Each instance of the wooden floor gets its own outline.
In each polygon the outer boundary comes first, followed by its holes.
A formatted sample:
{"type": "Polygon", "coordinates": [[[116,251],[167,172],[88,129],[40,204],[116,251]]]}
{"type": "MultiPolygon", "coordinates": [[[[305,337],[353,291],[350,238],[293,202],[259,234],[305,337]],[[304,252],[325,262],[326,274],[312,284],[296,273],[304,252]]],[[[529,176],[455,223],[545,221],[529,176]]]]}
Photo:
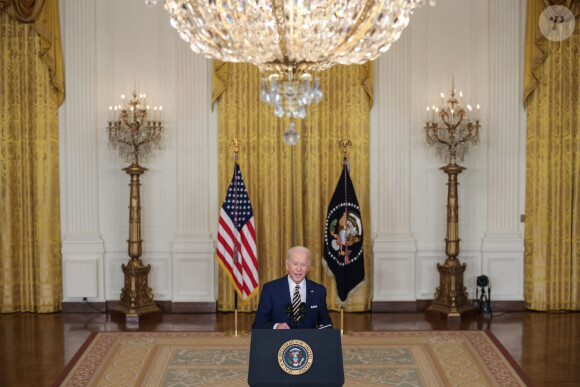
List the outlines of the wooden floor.
{"type": "MultiPolygon", "coordinates": [[[[109,314],[93,314],[60,313],[47,315],[27,314],[16,314],[0,315],[0,386],[50,386],[92,331],[121,331],[125,330],[154,331],[228,331],[234,328],[233,313],[203,314],[170,314],[142,319],[139,328],[128,329],[123,320],[109,314]]],[[[551,313],[519,312],[494,315],[493,319],[468,319],[455,326],[450,326],[444,321],[427,321],[424,313],[345,313],[344,324],[345,331],[394,330],[408,330],[489,329],[501,342],[536,386],[580,386],[580,313],[551,313]]],[[[250,330],[254,315],[240,313],[238,330],[250,330]]],[[[340,326],[340,314],[330,313],[336,328],[340,326]]]]}

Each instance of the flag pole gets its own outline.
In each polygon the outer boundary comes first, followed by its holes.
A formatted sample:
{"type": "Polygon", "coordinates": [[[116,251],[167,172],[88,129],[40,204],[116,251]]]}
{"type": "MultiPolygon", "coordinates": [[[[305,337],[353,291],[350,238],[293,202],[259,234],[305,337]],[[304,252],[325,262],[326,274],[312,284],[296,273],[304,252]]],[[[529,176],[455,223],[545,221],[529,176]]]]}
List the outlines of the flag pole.
{"type": "Polygon", "coordinates": [[[295,152],[296,147],[294,146],[291,151],[292,158],[291,177],[291,184],[292,188],[291,197],[292,208],[291,225],[291,245],[292,247],[296,245],[295,242],[295,176],[296,170],[295,165],[296,161],[295,152]]]}
{"type": "Polygon", "coordinates": [[[237,292],[234,291],[235,295],[235,313],[234,332],[234,336],[237,336],[238,334],[238,297],[237,292]]]}
{"type": "MultiPolygon", "coordinates": [[[[348,147],[352,146],[352,142],[346,138],[339,141],[339,145],[342,149],[343,155],[343,172],[344,168],[348,168],[348,147]]],[[[344,307],[345,306],[341,305],[341,336],[344,335],[344,307]]],[[[348,203],[346,184],[346,171],[345,174],[345,213],[347,210],[347,201],[348,203]]],[[[348,263],[348,251],[345,252],[345,263],[348,263]]],[[[346,250],[349,248],[345,247],[346,250]]]]}
{"type": "MultiPolygon", "coordinates": [[[[234,336],[238,336],[238,295],[235,289],[234,292],[234,336]]],[[[238,163],[238,155],[239,147],[240,143],[235,136],[232,141],[231,146],[234,152],[234,165],[238,163]]],[[[237,248],[234,247],[234,253],[235,257],[234,258],[237,263],[237,254],[237,248]]],[[[236,208],[237,206],[237,200],[236,202],[236,208]]],[[[234,241],[234,245],[237,243],[234,241]]],[[[236,210],[237,212],[237,207],[236,210]]]]}
{"type": "MultiPolygon", "coordinates": [[[[234,337],[238,337],[238,295],[236,290],[234,288],[234,337]]],[[[239,147],[241,143],[235,136],[231,142],[230,146],[234,153],[234,165],[238,164],[238,157],[239,147]]],[[[234,258],[237,262],[238,257],[238,253],[235,240],[234,242],[234,258]]],[[[237,206],[237,200],[236,202],[236,208],[237,206]]],[[[237,213],[237,208],[235,210],[237,213]]]]}
{"type": "Polygon", "coordinates": [[[242,296],[242,303],[255,289],[259,285],[259,280],[254,274],[257,270],[257,252],[255,246],[255,233],[253,212],[241,174],[238,162],[238,154],[241,141],[234,137],[230,143],[230,148],[233,152],[234,164],[234,175],[229,186],[220,214],[220,226],[218,232],[218,246],[217,250],[218,262],[232,281],[234,296],[234,330],[227,330],[226,335],[235,337],[248,334],[248,333],[238,329],[238,299],[242,296]],[[251,245],[247,251],[242,246],[251,245]]]}

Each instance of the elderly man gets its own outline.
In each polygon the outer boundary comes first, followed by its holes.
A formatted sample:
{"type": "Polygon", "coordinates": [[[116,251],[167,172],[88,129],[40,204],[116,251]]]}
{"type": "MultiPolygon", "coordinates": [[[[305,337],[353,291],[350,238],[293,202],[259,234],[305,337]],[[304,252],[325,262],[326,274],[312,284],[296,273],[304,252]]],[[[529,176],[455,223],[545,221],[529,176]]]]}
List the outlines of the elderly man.
{"type": "Polygon", "coordinates": [[[288,251],[286,262],[286,267],[288,271],[288,275],[276,280],[271,281],[265,284],[262,290],[258,307],[252,329],[293,329],[298,328],[305,329],[332,327],[332,323],[327,309],[326,298],[326,288],[306,278],[311,262],[311,254],[307,248],[300,246],[295,246],[288,251]]]}

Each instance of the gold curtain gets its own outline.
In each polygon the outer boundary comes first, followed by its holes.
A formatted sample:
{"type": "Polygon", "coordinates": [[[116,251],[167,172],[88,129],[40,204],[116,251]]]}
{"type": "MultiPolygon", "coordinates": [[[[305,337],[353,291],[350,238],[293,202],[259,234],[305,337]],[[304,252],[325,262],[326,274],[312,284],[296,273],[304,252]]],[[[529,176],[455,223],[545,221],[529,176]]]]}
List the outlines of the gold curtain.
{"type": "Polygon", "coordinates": [[[538,0],[528,1],[526,33],[525,102],[527,109],[526,174],[525,271],[525,302],[527,308],[541,311],[556,310],[580,310],[580,35],[578,26],[579,2],[566,1],[566,5],[573,10],[576,17],[576,29],[570,37],[562,41],[551,41],[545,38],[539,30],[538,21],[541,13],[550,2],[538,0]]]}
{"type": "Polygon", "coordinates": [[[12,16],[21,22],[26,23],[34,22],[37,18],[41,11],[43,7],[45,0],[0,0],[0,4],[2,4],[2,8],[6,7],[6,8],[10,7],[9,11],[12,16]]]}
{"type": "MultiPolygon", "coordinates": [[[[233,174],[233,152],[230,148],[230,142],[235,137],[242,141],[239,156],[239,162],[254,212],[258,253],[260,285],[286,274],[285,261],[287,250],[294,245],[304,245],[312,251],[312,263],[308,278],[326,286],[328,293],[327,301],[330,309],[340,310],[334,279],[326,271],[323,265],[323,238],[327,208],[342,171],[342,155],[337,141],[345,136],[354,144],[350,149],[351,175],[361,209],[363,220],[366,282],[348,298],[347,311],[366,311],[370,309],[370,267],[371,263],[370,236],[369,171],[369,112],[372,105],[372,64],[357,66],[336,66],[321,73],[321,84],[324,96],[320,103],[312,105],[305,120],[298,120],[296,127],[301,137],[296,146],[288,146],[281,140],[289,120],[276,118],[272,112],[272,107],[259,101],[260,73],[256,66],[245,64],[230,64],[215,62],[214,67],[214,101],[218,99],[218,141],[220,206],[223,201],[233,174]]],[[[234,291],[226,274],[219,269],[218,310],[229,311],[234,309],[234,291]]],[[[253,297],[238,305],[239,311],[256,311],[259,297],[253,297]]]]}
{"type": "Polygon", "coordinates": [[[40,11],[31,0],[14,1],[10,4],[3,0],[0,4],[0,210],[2,217],[0,224],[0,313],[33,312],[48,313],[60,310],[62,295],[60,236],[58,109],[64,98],[60,44],[60,29],[58,11],[58,0],[46,0],[40,11]],[[23,23],[17,19],[19,12],[27,18],[29,23],[23,23]]]}

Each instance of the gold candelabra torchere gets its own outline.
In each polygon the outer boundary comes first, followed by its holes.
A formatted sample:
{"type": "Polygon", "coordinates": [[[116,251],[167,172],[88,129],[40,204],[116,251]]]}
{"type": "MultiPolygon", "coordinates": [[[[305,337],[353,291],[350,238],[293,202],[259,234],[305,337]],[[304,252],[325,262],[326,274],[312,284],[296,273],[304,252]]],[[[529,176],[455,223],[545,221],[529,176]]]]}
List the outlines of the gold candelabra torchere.
{"type": "MultiPolygon", "coordinates": [[[[147,169],[139,165],[139,160],[148,158],[154,146],[159,148],[163,127],[161,123],[162,107],[155,106],[152,110],[145,104],[146,94],[139,94],[139,98],[134,91],[133,98],[124,104],[109,108],[108,134],[110,147],[119,150],[119,155],[132,164],[122,170],[131,176],[130,185],[129,225],[128,254],[130,259],[127,265],[123,264],[122,268],[124,275],[124,286],[121,292],[120,299],[114,311],[123,313],[126,317],[127,322],[138,323],[140,316],[149,313],[161,312],[153,300],[152,291],[148,284],[148,277],[152,265],[145,266],[140,258],[142,254],[141,223],[140,177],[147,169]]],[[[122,101],[126,96],[121,95],[122,101]]]]}
{"type": "Polygon", "coordinates": [[[474,113],[471,105],[467,105],[467,112],[461,105],[462,91],[457,99],[453,81],[450,96],[445,106],[445,93],[441,93],[441,107],[427,107],[427,120],[425,128],[427,144],[436,147],[438,155],[448,164],[441,168],[448,176],[447,215],[446,237],[445,241],[447,257],[443,265],[437,263],[437,269],[440,275],[440,284],[436,290],[433,302],[427,310],[428,315],[446,315],[448,319],[461,319],[462,315],[472,313],[474,309],[469,301],[466,289],[463,280],[466,265],[458,260],[460,240],[459,236],[458,195],[458,175],[467,168],[457,165],[456,160],[463,161],[470,144],[478,144],[481,127],[479,123],[479,104],[474,113]],[[435,117],[439,118],[439,123],[435,122],[435,117]]]}

